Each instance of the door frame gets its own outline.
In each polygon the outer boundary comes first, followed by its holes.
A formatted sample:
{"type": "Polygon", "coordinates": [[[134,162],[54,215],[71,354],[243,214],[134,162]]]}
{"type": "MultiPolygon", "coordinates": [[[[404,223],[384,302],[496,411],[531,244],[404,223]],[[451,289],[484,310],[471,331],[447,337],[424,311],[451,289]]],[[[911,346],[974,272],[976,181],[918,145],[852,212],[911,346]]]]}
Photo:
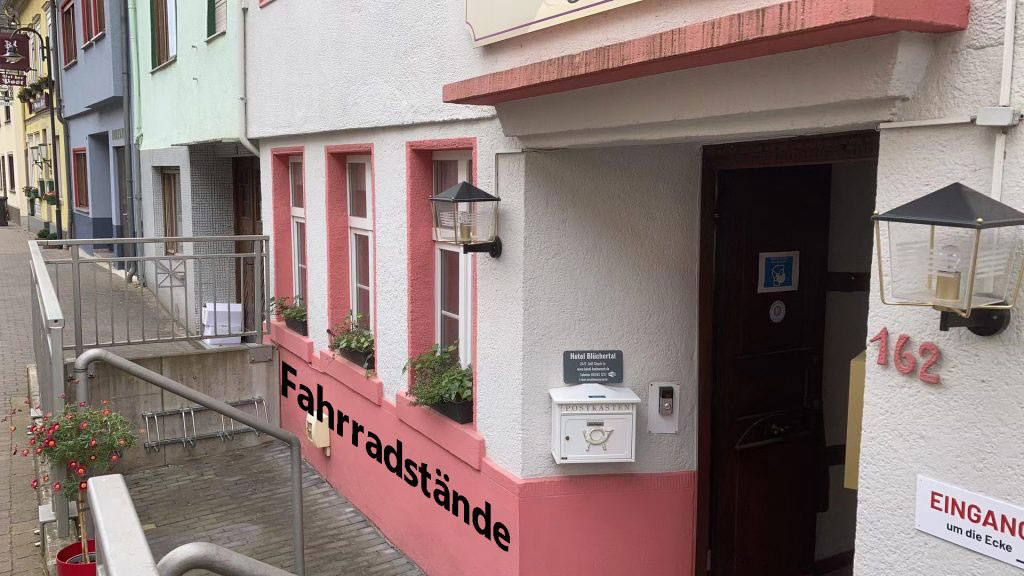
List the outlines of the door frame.
{"type": "Polygon", "coordinates": [[[713,376],[712,372],[714,303],[715,209],[718,171],[732,169],[762,168],[850,162],[877,159],[879,150],[879,135],[876,130],[712,145],[703,147],[700,183],[700,206],[698,312],[698,443],[696,536],[695,555],[695,576],[706,576],[710,533],[710,477],[712,454],[712,429],[711,425],[713,376]]]}

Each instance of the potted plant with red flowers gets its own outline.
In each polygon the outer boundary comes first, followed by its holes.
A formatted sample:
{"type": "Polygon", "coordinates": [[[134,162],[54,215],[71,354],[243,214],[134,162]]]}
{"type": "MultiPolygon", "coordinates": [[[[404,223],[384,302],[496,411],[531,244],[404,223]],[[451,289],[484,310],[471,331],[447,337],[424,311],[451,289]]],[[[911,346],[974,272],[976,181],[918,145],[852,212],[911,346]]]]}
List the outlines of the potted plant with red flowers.
{"type": "Polygon", "coordinates": [[[455,344],[444,347],[435,344],[429,351],[410,359],[403,369],[403,373],[411,371],[413,375],[413,382],[408,393],[414,398],[412,405],[420,405],[429,407],[463,425],[473,421],[473,375],[471,367],[462,367],[458,354],[458,348],[455,344]]]}
{"type": "MultiPolygon", "coordinates": [[[[92,576],[96,575],[95,554],[95,542],[88,539],[85,527],[86,501],[85,492],[89,478],[107,473],[118,463],[124,451],[134,445],[136,436],[130,423],[121,415],[107,408],[105,400],[102,408],[96,409],[81,403],[77,406],[69,405],[58,415],[49,414],[30,428],[30,449],[47,461],[53,469],[67,469],[67,483],[55,482],[51,485],[54,493],[60,492],[69,500],[77,500],[80,520],[80,540],[60,550],[56,556],[57,576],[92,576]]],[[[33,479],[32,488],[39,488],[40,482],[33,479]]],[[[43,476],[43,483],[49,483],[49,476],[43,476]]]]}
{"type": "Polygon", "coordinates": [[[284,320],[287,327],[291,330],[304,336],[308,335],[307,318],[307,312],[306,307],[301,296],[297,295],[293,297],[280,297],[274,298],[271,302],[271,309],[276,315],[284,320]]]}
{"type": "Polygon", "coordinates": [[[366,325],[363,314],[350,313],[345,320],[327,331],[331,339],[330,348],[343,357],[368,371],[374,370],[375,366],[374,351],[374,338],[373,334],[366,325]]]}

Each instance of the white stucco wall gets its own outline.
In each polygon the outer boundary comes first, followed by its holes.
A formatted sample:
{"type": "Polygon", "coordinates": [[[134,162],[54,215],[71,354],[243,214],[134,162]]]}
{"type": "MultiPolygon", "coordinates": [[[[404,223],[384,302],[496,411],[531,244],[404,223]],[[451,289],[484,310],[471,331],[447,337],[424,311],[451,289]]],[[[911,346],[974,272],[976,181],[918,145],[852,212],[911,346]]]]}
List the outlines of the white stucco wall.
{"type": "MultiPolygon", "coordinates": [[[[868,337],[887,326],[891,334],[909,333],[913,348],[927,340],[937,343],[943,354],[938,370],[944,381],[941,386],[930,386],[869,361],[864,413],[857,536],[856,575],[863,576],[883,574],[992,576],[1018,574],[1019,570],[914,530],[914,502],[917,473],[1024,506],[1024,443],[1020,443],[1024,388],[1024,368],[1018,355],[1024,329],[1017,317],[1002,335],[983,339],[962,329],[939,332],[937,311],[891,307],[880,304],[875,283],[870,304],[868,337]]],[[[881,212],[958,180],[981,191],[989,191],[995,133],[989,129],[965,126],[884,131],[881,136],[877,207],[881,212]]],[[[966,33],[946,35],[937,42],[936,54],[918,93],[901,107],[900,120],[974,114],[979,107],[997,105],[1004,3],[999,0],[977,0],[972,3],[972,24],[966,33]]],[[[1024,208],[1024,149],[1018,127],[1010,133],[1003,201],[1019,209],[1024,208]]],[[[1019,108],[1024,65],[1021,52],[1022,22],[1018,22],[1014,102],[1019,108]]],[[[869,358],[878,350],[871,344],[869,358]]]]}
{"type": "Polygon", "coordinates": [[[523,403],[525,437],[522,468],[524,476],[696,470],[696,373],[699,146],[684,145],[568,151],[534,152],[527,155],[524,306],[523,403]],[[563,386],[563,350],[623,350],[625,386],[642,398],[637,421],[636,463],[577,466],[556,464],[550,453],[550,388],[563,386]],[[650,382],[676,382],[680,384],[679,433],[653,436],[647,432],[647,395],[650,382]]]}
{"type": "Polygon", "coordinates": [[[706,0],[699,2],[679,2],[675,0],[648,0],[477,49],[464,23],[465,9],[463,1],[427,0],[420,2],[303,2],[299,0],[278,0],[259,9],[257,0],[248,0],[249,14],[246,21],[249,113],[249,134],[256,138],[347,129],[415,124],[493,116],[493,108],[444,104],[441,97],[443,84],[657,32],[691,23],[772,4],[776,0],[706,0]]]}

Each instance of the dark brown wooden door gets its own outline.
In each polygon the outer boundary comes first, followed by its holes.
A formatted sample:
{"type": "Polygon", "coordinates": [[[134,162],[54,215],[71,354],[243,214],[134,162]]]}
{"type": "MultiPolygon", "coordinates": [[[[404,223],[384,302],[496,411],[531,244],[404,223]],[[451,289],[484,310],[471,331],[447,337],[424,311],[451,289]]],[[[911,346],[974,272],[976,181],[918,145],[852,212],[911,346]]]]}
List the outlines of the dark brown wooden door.
{"type": "Polygon", "coordinates": [[[813,564],[817,494],[822,487],[824,469],[821,464],[821,386],[831,168],[825,165],[720,171],[718,175],[715,229],[711,493],[711,573],[715,576],[795,576],[809,574],[813,564]],[[763,253],[798,253],[798,261],[792,254],[765,257],[767,270],[760,265],[763,253]],[[758,288],[779,289],[795,284],[796,290],[761,292],[758,288]]]}
{"type": "MultiPolygon", "coordinates": [[[[246,157],[233,159],[234,213],[236,235],[262,235],[259,158],[246,157]]],[[[255,263],[253,258],[245,258],[236,262],[236,292],[242,299],[244,315],[244,330],[256,330],[252,308],[254,292],[256,288],[254,282],[254,267],[255,263]]],[[[236,250],[240,253],[251,253],[255,250],[252,242],[236,242],[236,250]]]]}

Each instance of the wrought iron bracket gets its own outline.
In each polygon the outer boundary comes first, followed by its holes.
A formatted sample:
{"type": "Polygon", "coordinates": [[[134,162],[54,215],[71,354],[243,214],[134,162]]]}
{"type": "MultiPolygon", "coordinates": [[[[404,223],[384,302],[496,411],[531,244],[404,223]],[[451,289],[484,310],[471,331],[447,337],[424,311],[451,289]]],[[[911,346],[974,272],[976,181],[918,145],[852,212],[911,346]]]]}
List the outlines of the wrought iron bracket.
{"type": "Polygon", "coordinates": [[[502,252],[502,244],[499,237],[495,237],[494,242],[489,242],[470,244],[463,244],[463,254],[476,253],[486,253],[493,258],[499,258],[502,252]]]}
{"type": "Polygon", "coordinates": [[[940,331],[947,331],[951,328],[966,328],[973,333],[980,336],[994,336],[1004,331],[1009,324],[1012,312],[1008,309],[973,309],[971,314],[966,318],[954,312],[942,311],[940,319],[940,331]]]}

